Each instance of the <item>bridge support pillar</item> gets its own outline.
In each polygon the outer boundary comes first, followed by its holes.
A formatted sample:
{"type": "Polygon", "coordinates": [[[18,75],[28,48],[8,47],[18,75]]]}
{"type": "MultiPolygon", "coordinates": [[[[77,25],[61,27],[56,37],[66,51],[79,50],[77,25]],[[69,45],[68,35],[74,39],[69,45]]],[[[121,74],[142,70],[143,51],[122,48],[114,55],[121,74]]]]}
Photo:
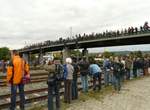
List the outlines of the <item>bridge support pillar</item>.
{"type": "Polygon", "coordinates": [[[66,46],[63,50],[62,54],[63,58],[63,64],[65,64],[65,61],[67,57],[70,57],[70,48],[69,50],[66,46]]]}
{"type": "Polygon", "coordinates": [[[39,65],[43,64],[43,57],[45,53],[44,54],[41,48],[40,51],[38,55],[38,64],[41,64],[39,65]]]}
{"type": "Polygon", "coordinates": [[[32,65],[32,53],[30,51],[28,61],[29,65],[32,65]]]}
{"type": "Polygon", "coordinates": [[[43,53],[39,53],[38,58],[38,64],[42,64],[43,62],[43,53]]]}
{"type": "Polygon", "coordinates": [[[29,53],[23,53],[23,57],[26,61],[28,64],[30,61],[30,57],[29,53]]]}

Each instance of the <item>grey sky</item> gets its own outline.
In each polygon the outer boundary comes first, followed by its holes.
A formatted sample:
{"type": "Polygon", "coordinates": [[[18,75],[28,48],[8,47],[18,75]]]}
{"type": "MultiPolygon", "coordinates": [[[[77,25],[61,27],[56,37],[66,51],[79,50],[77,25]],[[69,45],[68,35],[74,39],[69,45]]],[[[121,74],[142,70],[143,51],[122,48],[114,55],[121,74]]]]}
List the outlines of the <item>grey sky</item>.
{"type": "MultiPolygon", "coordinates": [[[[148,0],[0,0],[0,47],[7,46],[12,49],[16,49],[21,48],[26,44],[30,44],[36,42],[40,42],[46,40],[55,40],[60,37],[64,37],[64,38],[69,36],[69,29],[71,26],[73,30],[73,34],[79,34],[105,31],[106,29],[110,30],[119,29],[130,26],[138,26],[142,25],[146,21],[150,21],[150,1],[148,0]]],[[[144,49],[149,47],[150,45],[144,45],[144,49]]],[[[138,48],[143,49],[143,46],[138,48]]],[[[129,48],[128,46],[124,48],[129,48]]],[[[117,48],[120,49],[120,47],[117,48]]]]}

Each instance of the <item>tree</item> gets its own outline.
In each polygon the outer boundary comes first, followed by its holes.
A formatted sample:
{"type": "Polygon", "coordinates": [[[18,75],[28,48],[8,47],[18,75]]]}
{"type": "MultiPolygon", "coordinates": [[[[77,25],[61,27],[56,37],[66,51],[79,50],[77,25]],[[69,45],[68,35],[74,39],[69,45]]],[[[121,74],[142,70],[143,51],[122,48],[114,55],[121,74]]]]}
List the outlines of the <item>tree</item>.
{"type": "Polygon", "coordinates": [[[136,56],[141,58],[143,56],[141,51],[137,51],[136,54],[136,56]]]}
{"type": "Polygon", "coordinates": [[[143,55],[141,51],[137,51],[133,52],[130,52],[129,56],[130,55],[132,57],[138,57],[142,58],[143,56],[143,55]]]}
{"type": "Polygon", "coordinates": [[[82,52],[81,54],[80,50],[71,50],[71,56],[74,56],[78,57],[76,56],[81,57],[82,56],[82,52]]]}
{"type": "Polygon", "coordinates": [[[105,58],[109,58],[110,56],[114,56],[114,53],[106,51],[101,55],[105,57],[105,58]]]}
{"type": "Polygon", "coordinates": [[[0,48],[0,60],[9,60],[10,59],[10,55],[9,48],[5,47],[1,47],[3,48],[0,48]]]}

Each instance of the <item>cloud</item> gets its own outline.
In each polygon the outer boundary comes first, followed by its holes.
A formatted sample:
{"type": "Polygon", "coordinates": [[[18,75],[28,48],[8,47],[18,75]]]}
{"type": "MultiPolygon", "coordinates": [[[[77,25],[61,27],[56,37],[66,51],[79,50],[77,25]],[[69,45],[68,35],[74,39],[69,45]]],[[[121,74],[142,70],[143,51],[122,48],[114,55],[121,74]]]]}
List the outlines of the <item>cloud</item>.
{"type": "Polygon", "coordinates": [[[150,3],[148,0],[131,0],[133,1],[127,0],[113,0],[109,1],[105,0],[12,0],[0,0],[0,46],[8,46],[11,48],[20,48],[24,46],[26,41],[28,45],[29,44],[37,42],[41,42],[45,40],[55,40],[61,37],[67,38],[70,34],[70,26],[73,30],[73,34],[99,32],[105,31],[106,29],[111,30],[124,28],[130,26],[138,26],[143,25],[143,21],[149,20],[149,16],[150,10],[149,11],[150,3]]]}

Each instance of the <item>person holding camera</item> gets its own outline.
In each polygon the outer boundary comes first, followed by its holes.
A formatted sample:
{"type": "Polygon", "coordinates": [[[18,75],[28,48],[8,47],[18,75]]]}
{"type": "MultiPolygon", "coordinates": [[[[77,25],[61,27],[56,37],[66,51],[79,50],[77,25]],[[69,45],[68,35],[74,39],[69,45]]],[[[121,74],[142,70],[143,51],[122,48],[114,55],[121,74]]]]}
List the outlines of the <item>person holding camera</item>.
{"type": "Polygon", "coordinates": [[[60,90],[61,79],[63,76],[62,77],[63,73],[63,67],[60,62],[59,60],[55,60],[55,62],[53,59],[49,59],[47,63],[47,64],[44,65],[44,68],[47,72],[48,70],[48,78],[47,82],[48,86],[48,110],[54,110],[53,103],[53,98],[56,97],[56,110],[60,110],[60,95],[59,88],[60,90]]]}

